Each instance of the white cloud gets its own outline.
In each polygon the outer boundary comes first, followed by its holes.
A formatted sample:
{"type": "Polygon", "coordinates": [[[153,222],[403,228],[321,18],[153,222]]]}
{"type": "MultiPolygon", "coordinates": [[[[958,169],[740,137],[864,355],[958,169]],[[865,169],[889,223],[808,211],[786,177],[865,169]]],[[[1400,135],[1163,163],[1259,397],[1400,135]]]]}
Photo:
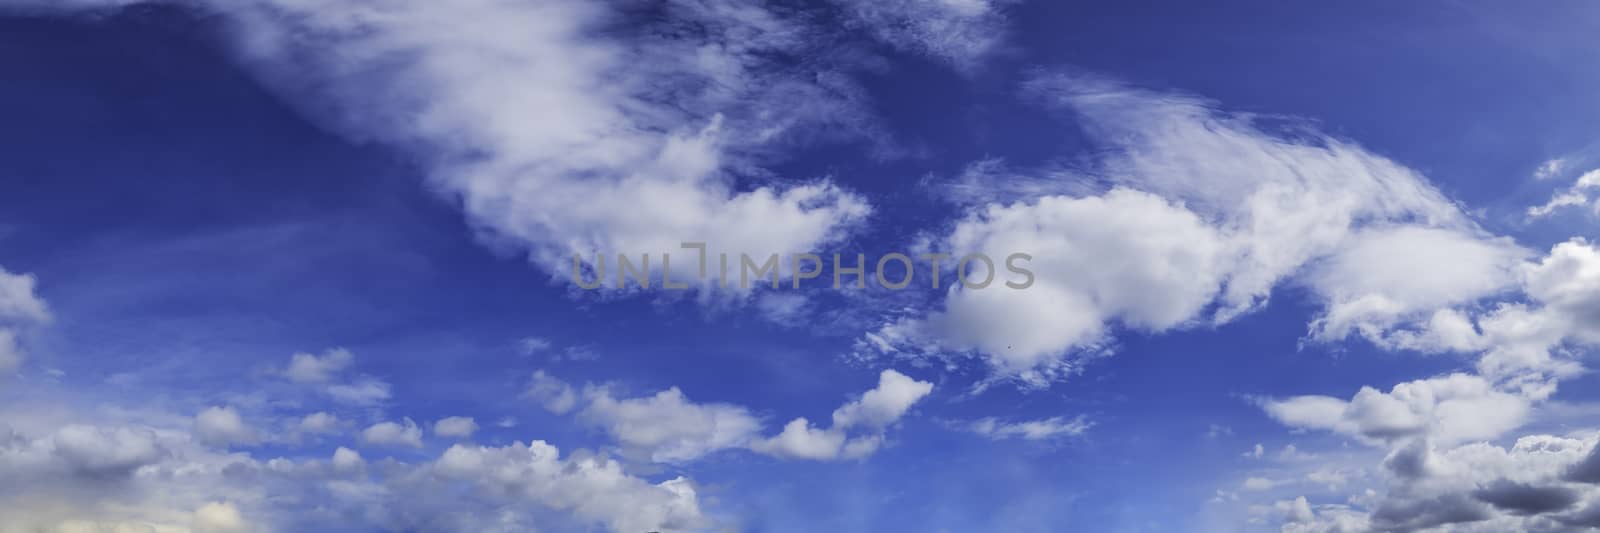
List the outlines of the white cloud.
{"type": "Polygon", "coordinates": [[[1496,390],[1492,383],[1479,376],[1458,373],[1399,384],[1387,393],[1365,386],[1349,401],[1323,396],[1306,396],[1264,401],[1262,407],[1276,420],[1291,427],[1327,430],[1362,438],[1374,442],[1389,442],[1425,435],[1441,443],[1453,443],[1496,438],[1526,421],[1532,399],[1496,390]]]}
{"type": "MultiPolygon", "coordinates": [[[[326,1],[263,0],[243,3],[207,3],[238,22],[241,53],[270,83],[313,109],[335,109],[338,125],[359,137],[373,137],[425,152],[434,164],[432,183],[458,200],[487,243],[523,250],[552,276],[567,277],[574,254],[666,252],[686,241],[708,242],[711,252],[784,253],[814,249],[843,235],[871,210],[862,198],[823,181],[738,188],[736,170],[747,166],[746,155],[786,137],[786,131],[824,123],[836,131],[857,130],[851,84],[830,67],[776,76],[770,57],[803,50],[822,29],[751,4],[716,0],[664,2],[659,18],[630,31],[601,31],[616,14],[609,4],[570,0],[530,3],[483,0],[451,3],[397,2],[377,11],[363,4],[326,1]]],[[[682,275],[696,270],[683,260],[682,275]]]]}
{"type": "MultiPolygon", "coordinates": [[[[532,531],[551,528],[585,530],[597,527],[620,533],[644,531],[680,532],[705,530],[714,523],[702,513],[692,484],[683,477],[656,484],[625,473],[619,463],[580,453],[563,459],[557,449],[542,442],[495,447],[460,443],[433,460],[419,463],[385,460],[382,476],[361,476],[366,464],[357,451],[339,447],[330,460],[316,458],[259,460],[246,453],[221,453],[198,447],[189,427],[103,426],[68,424],[36,436],[18,434],[0,425],[0,478],[28,489],[24,491],[0,491],[0,531],[231,531],[378,530],[532,531]]],[[[157,417],[174,422],[182,417],[157,417]]]]}
{"type": "MultiPolygon", "coordinates": [[[[1159,330],[1174,327],[1194,317],[1218,292],[1222,278],[1223,243],[1219,235],[1191,211],[1150,194],[1119,188],[1097,198],[1044,197],[1033,203],[993,206],[959,224],[940,248],[961,253],[981,252],[996,260],[997,280],[1008,274],[1001,259],[1019,251],[1034,256],[1026,266],[1037,274],[1036,283],[1022,291],[996,285],[977,290],[964,290],[957,285],[948,290],[944,311],[896,325],[910,334],[892,329],[881,333],[927,340],[942,348],[988,354],[990,362],[1006,373],[1027,372],[1051,361],[1069,347],[1090,345],[1102,339],[1107,321],[1118,320],[1142,329],[1159,330]]],[[[979,280],[988,274],[967,273],[979,280]]]]}
{"type": "Polygon", "coordinates": [[[0,324],[11,323],[42,323],[50,321],[51,316],[47,304],[35,294],[37,281],[34,276],[27,274],[14,274],[0,267],[0,324]]]}
{"type": "Polygon", "coordinates": [[[453,416],[436,421],[433,427],[434,434],[441,437],[467,438],[472,436],[477,431],[478,426],[474,419],[470,417],[453,416]]]}
{"type": "Polygon", "coordinates": [[[926,54],[949,62],[961,68],[976,68],[981,61],[1003,45],[1006,33],[1003,8],[1011,0],[835,0],[853,20],[853,24],[864,27],[877,38],[893,46],[913,52],[926,54]]]}
{"type": "Polygon", "coordinates": [[[834,410],[829,429],[813,428],[804,417],[789,422],[777,436],[762,437],[765,423],[743,406],[725,403],[696,403],[675,387],[642,397],[618,397],[611,385],[585,385],[580,397],[571,386],[541,372],[536,373],[529,393],[557,414],[574,410],[581,421],[605,431],[616,443],[625,456],[661,463],[685,463],[725,449],[746,449],[783,458],[822,460],[865,457],[876,451],[884,441],[886,431],[932,390],[932,383],[915,380],[893,370],[883,370],[875,387],[834,410]]]}
{"type": "Polygon", "coordinates": [[[0,380],[6,377],[22,365],[26,355],[19,339],[19,327],[45,323],[52,319],[47,304],[36,295],[36,279],[30,274],[13,274],[0,266],[0,380]]]}
{"type": "MultiPolygon", "coordinates": [[[[776,180],[756,166],[773,153],[773,146],[816,138],[875,137],[863,91],[847,74],[861,66],[860,53],[813,54],[818,60],[795,63],[785,59],[825,49],[840,31],[782,9],[731,0],[670,0],[634,24],[616,25],[626,6],[585,0],[429,2],[350,2],[334,0],[197,0],[191,4],[227,20],[239,59],[307,115],[359,139],[375,139],[413,152],[429,169],[432,186],[457,200],[484,243],[522,253],[556,279],[570,275],[574,254],[592,258],[596,252],[661,255],[687,241],[706,242],[710,253],[765,255],[811,251],[847,236],[872,210],[864,199],[825,180],[776,180]]],[[[932,4],[915,12],[945,21],[914,32],[918,40],[939,38],[992,19],[987,2],[967,1],[932,4]]],[[[56,5],[60,9],[125,5],[123,0],[56,5]]],[[[698,271],[683,253],[673,268],[682,277],[698,271]]],[[[968,31],[960,41],[992,37],[992,31],[968,31]]],[[[948,54],[959,47],[941,44],[933,49],[948,54]]]]}
{"type": "Polygon", "coordinates": [[[13,372],[21,365],[24,359],[24,354],[13,331],[5,328],[0,328],[0,378],[13,372]]]}
{"type": "Polygon", "coordinates": [[[204,505],[195,511],[193,525],[194,533],[240,533],[252,530],[235,505],[229,502],[212,502],[204,505]]]}
{"type": "Polygon", "coordinates": [[[540,402],[545,409],[558,414],[564,414],[572,410],[577,404],[578,398],[577,394],[571,386],[564,382],[547,374],[543,370],[535,372],[525,395],[540,402]]]}
{"type": "Polygon", "coordinates": [[[525,445],[517,443],[500,448],[457,444],[446,451],[427,470],[442,479],[468,481],[490,500],[511,503],[529,501],[569,512],[587,522],[602,522],[615,532],[697,530],[705,526],[692,484],[682,477],[654,484],[626,475],[618,463],[592,457],[560,459],[558,449],[541,441],[525,445]]]}
{"type": "Polygon", "coordinates": [[[330,385],[324,389],[325,393],[333,399],[342,403],[357,405],[375,405],[383,402],[391,397],[391,386],[386,382],[380,379],[369,377],[363,377],[352,382],[330,385]]]}
{"type": "Polygon", "coordinates": [[[354,361],[354,354],[342,348],[335,348],[326,351],[322,357],[307,353],[297,353],[292,355],[290,363],[284,374],[292,381],[298,383],[326,383],[352,365],[354,361]]]}
{"type": "Polygon", "coordinates": [[[232,407],[222,407],[212,406],[197,414],[194,419],[195,434],[205,442],[219,446],[226,446],[232,444],[255,444],[258,440],[257,432],[243,421],[237,410],[232,407]]]}
{"type": "Polygon", "coordinates": [[[1074,418],[1054,417],[1038,420],[1016,421],[1005,421],[992,417],[988,417],[972,422],[969,427],[972,432],[996,440],[1011,438],[1021,438],[1027,440],[1045,440],[1055,438],[1081,435],[1094,425],[1085,416],[1081,415],[1074,418]]]}
{"type": "Polygon", "coordinates": [[[387,421],[374,424],[362,431],[361,436],[362,441],[368,444],[391,446],[421,447],[422,430],[409,418],[405,418],[402,423],[387,421]]]}
{"type": "Polygon", "coordinates": [[[389,383],[379,378],[366,375],[346,376],[355,365],[355,356],[351,351],[341,348],[334,348],[325,351],[322,356],[305,353],[293,354],[283,374],[290,382],[311,386],[335,401],[341,403],[360,406],[380,405],[392,397],[392,388],[389,383]]]}
{"type": "Polygon", "coordinates": [[[350,472],[357,471],[365,466],[365,462],[359,452],[341,446],[336,449],[331,459],[331,465],[337,470],[345,472],[350,472]]]}
{"type": "Polygon", "coordinates": [[[896,422],[916,403],[931,392],[933,383],[918,381],[891,369],[880,372],[879,381],[876,387],[864,393],[859,399],[847,403],[833,412],[832,419],[835,427],[850,428],[882,429],[896,422]]]}
{"type": "Polygon", "coordinates": [[[1533,175],[1535,179],[1541,180],[1553,178],[1562,174],[1569,165],[1567,160],[1563,158],[1554,158],[1543,163],[1536,169],[1533,175]]]}
{"type": "MultiPolygon", "coordinates": [[[[1380,345],[1401,342],[1385,335],[1402,320],[1423,317],[1451,321],[1450,307],[1476,301],[1516,287],[1520,266],[1531,253],[1504,238],[1493,239],[1444,229],[1409,226],[1392,226],[1363,230],[1351,236],[1330,258],[1314,267],[1308,282],[1326,300],[1324,313],[1313,323],[1311,337],[1325,341],[1341,339],[1356,331],[1380,345]]],[[[1434,325],[1445,328],[1440,334],[1446,334],[1454,324],[1443,323],[1434,325]]]]}
{"type": "Polygon", "coordinates": [[[1348,328],[1367,320],[1428,319],[1434,307],[1483,296],[1511,283],[1520,248],[1485,234],[1454,204],[1418,174],[1351,143],[1301,129],[1293,136],[1272,133],[1251,116],[1226,114],[1201,99],[1139,90],[1093,78],[1057,76],[1035,79],[1031,92],[1076,114],[1092,137],[1106,145],[1103,158],[1073,179],[1110,184],[1099,192],[1055,193],[1006,204],[978,206],[948,234],[935,239],[940,250],[960,255],[975,250],[1003,256],[1018,251],[1030,253],[1037,280],[1029,289],[949,290],[942,309],[921,317],[901,318],[864,338],[857,349],[908,356],[978,354],[1000,375],[1039,385],[1076,372],[1084,360],[1106,353],[1115,327],[1154,332],[1227,321],[1263,306],[1276,286],[1327,262],[1313,286],[1330,303],[1328,327],[1348,328]],[[1396,283],[1396,272],[1358,264],[1360,258],[1412,243],[1429,253],[1397,260],[1409,266],[1441,271],[1423,284],[1396,283]],[[1358,312],[1366,302],[1384,298],[1379,310],[1358,312]]]}
{"type": "Polygon", "coordinates": [[[526,337],[518,341],[518,345],[523,355],[533,355],[548,350],[553,347],[553,343],[546,339],[539,337],[526,337]]]}
{"type": "Polygon", "coordinates": [[[755,442],[751,448],[758,452],[779,457],[822,461],[839,459],[846,441],[846,436],[843,431],[827,430],[816,428],[806,418],[802,417],[789,421],[778,435],[755,442]]]}
{"type": "MultiPolygon", "coordinates": [[[[1590,205],[1593,201],[1593,190],[1600,187],[1600,168],[1580,175],[1573,184],[1563,189],[1556,191],[1550,199],[1545,204],[1529,207],[1526,212],[1526,216],[1530,219],[1546,217],[1563,208],[1590,205]]],[[[1595,205],[1590,211],[1600,209],[1600,205],[1595,205]]]]}
{"type": "Polygon", "coordinates": [[[627,453],[657,462],[672,463],[690,461],[719,450],[744,446],[761,428],[761,422],[746,409],[735,405],[719,403],[700,404],[692,402],[677,388],[670,388],[648,397],[619,399],[605,386],[586,387],[583,396],[587,405],[578,413],[579,418],[606,431],[627,453]]]}
{"type": "Polygon", "coordinates": [[[325,434],[334,432],[343,424],[336,416],[326,412],[318,412],[309,414],[300,419],[295,428],[298,432],[309,434],[325,434]]]}
{"type": "Polygon", "coordinates": [[[880,373],[878,386],[864,393],[859,399],[848,402],[833,412],[831,426],[826,429],[815,428],[804,416],[788,422],[777,436],[753,441],[750,446],[753,451],[778,457],[817,460],[854,459],[870,456],[883,444],[885,429],[897,422],[912,406],[930,393],[933,387],[932,383],[915,380],[890,368],[880,373]]]}
{"type": "Polygon", "coordinates": [[[69,425],[58,429],[50,440],[54,455],[64,461],[74,472],[97,476],[110,475],[126,475],[140,467],[161,461],[168,452],[159,442],[153,432],[128,427],[105,428],[83,425],[69,425]]]}

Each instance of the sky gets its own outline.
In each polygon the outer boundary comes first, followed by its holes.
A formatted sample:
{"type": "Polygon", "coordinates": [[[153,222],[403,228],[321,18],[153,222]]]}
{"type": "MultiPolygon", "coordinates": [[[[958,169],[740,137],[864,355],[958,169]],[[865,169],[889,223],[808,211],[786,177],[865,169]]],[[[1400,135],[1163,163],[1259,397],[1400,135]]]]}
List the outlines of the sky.
{"type": "Polygon", "coordinates": [[[0,532],[591,531],[1559,532],[1600,530],[1600,378],[1590,372],[1600,340],[1600,190],[1599,5],[1587,2],[1049,2],[1041,0],[233,0],[0,0],[0,532]],[[758,263],[776,253],[777,267],[740,285],[741,256],[758,263]],[[640,267],[640,276],[618,278],[620,256],[640,267]],[[731,284],[717,280],[720,256],[731,258],[731,284]]]}

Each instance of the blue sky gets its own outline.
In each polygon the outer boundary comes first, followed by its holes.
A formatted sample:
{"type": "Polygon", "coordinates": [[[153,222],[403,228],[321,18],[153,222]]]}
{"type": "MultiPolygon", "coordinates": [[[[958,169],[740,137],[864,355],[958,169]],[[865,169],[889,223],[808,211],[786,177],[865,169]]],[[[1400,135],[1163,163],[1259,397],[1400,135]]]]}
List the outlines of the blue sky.
{"type": "Polygon", "coordinates": [[[1267,2],[1093,4],[1018,0],[834,0],[823,2],[492,0],[452,2],[0,0],[0,518],[0,531],[1579,531],[1600,526],[1600,397],[1587,367],[1600,336],[1600,249],[1592,243],[1600,179],[1597,7],[1577,1],[1520,6],[1489,2],[1291,4],[1267,2]],[[1031,287],[932,290],[920,259],[909,290],[828,288],[826,281],[783,289],[574,287],[572,257],[672,252],[674,277],[694,270],[679,242],[706,242],[713,253],[798,254],[1031,253],[1031,287]]]}

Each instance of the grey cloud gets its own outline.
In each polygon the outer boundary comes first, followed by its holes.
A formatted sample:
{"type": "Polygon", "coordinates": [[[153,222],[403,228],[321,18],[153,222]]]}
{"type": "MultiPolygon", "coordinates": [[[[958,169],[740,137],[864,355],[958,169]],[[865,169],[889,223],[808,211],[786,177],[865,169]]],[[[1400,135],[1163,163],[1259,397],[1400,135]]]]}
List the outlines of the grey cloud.
{"type": "Polygon", "coordinates": [[[1473,492],[1473,496],[1478,500],[1488,503],[1501,510],[1520,515],[1531,515],[1555,512],[1570,508],[1580,500],[1581,496],[1577,490],[1558,486],[1539,486],[1514,482],[1507,480],[1499,480],[1473,492]]]}

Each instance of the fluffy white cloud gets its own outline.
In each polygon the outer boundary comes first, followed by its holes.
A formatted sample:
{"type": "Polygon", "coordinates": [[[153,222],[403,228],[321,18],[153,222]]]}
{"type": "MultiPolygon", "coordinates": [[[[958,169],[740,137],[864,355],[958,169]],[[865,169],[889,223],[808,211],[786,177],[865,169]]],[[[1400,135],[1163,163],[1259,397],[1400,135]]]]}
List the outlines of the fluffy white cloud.
{"type": "Polygon", "coordinates": [[[236,409],[227,406],[219,407],[214,406],[206,409],[197,414],[194,419],[194,428],[196,436],[210,444],[221,446],[233,444],[252,444],[258,441],[257,432],[244,421],[236,409]]]}
{"type": "Polygon", "coordinates": [[[363,430],[361,434],[362,441],[368,444],[391,446],[421,447],[422,430],[409,418],[405,418],[401,423],[386,421],[374,424],[363,430]]]}
{"type": "MultiPolygon", "coordinates": [[[[1504,238],[1491,238],[1444,229],[1409,226],[1391,226],[1364,230],[1355,234],[1309,275],[1309,283],[1327,301],[1324,313],[1313,323],[1311,337],[1323,340],[1339,340],[1356,331],[1378,344],[1395,344],[1404,342],[1387,334],[1402,320],[1426,316],[1435,321],[1457,320],[1448,309],[1512,289],[1517,285],[1521,263],[1532,254],[1504,238]]],[[[1439,339],[1441,343],[1457,345],[1462,333],[1458,322],[1432,322],[1432,331],[1451,336],[1439,339]]]]}
{"type": "Polygon", "coordinates": [[[833,425],[839,428],[851,428],[882,429],[899,420],[912,406],[931,392],[933,387],[932,383],[916,380],[891,369],[886,369],[880,373],[878,383],[876,387],[862,394],[861,398],[849,402],[834,411],[832,415],[833,425]]]}
{"type": "Polygon", "coordinates": [[[977,251],[993,254],[1030,253],[1037,280],[1029,289],[949,290],[942,310],[921,317],[899,318],[865,338],[858,349],[907,355],[976,353],[1001,374],[1037,384],[1075,372],[1083,359],[1105,353],[1115,327],[1157,332],[1198,324],[1222,323],[1262,306],[1278,284],[1305,273],[1329,308],[1316,329],[1324,339],[1371,321],[1386,324],[1428,319],[1443,306],[1472,300],[1514,285],[1517,263],[1526,253],[1508,241],[1485,235],[1461,210],[1417,173],[1350,143],[1305,130],[1291,137],[1266,130],[1253,117],[1223,113],[1201,99],[1138,90],[1096,78],[1058,76],[1035,79],[1031,91],[1076,114],[1092,137],[1107,145],[1102,159],[1079,174],[1056,176],[1107,187],[1064,194],[1071,187],[1034,188],[1041,196],[979,206],[948,234],[934,239],[938,249],[957,255],[977,251]],[[1399,270],[1365,264],[1365,260],[1408,245],[1418,247],[1393,260],[1408,269],[1440,272],[1421,283],[1405,283],[1399,270]]]}
{"type": "Polygon", "coordinates": [[[465,481],[491,500],[512,503],[528,501],[567,511],[587,522],[604,523],[612,532],[698,530],[706,524],[698,506],[695,490],[689,481],[681,477],[654,484],[626,475],[618,463],[592,457],[561,459],[557,449],[540,440],[526,445],[516,443],[500,448],[463,445],[454,445],[429,466],[430,473],[445,479],[465,481]]]}
{"type": "Polygon", "coordinates": [[[316,412],[305,416],[296,424],[295,429],[301,433],[312,434],[323,434],[335,432],[341,426],[342,422],[335,415],[325,412],[316,412]]]}
{"type": "Polygon", "coordinates": [[[574,388],[562,381],[549,375],[542,370],[535,372],[525,395],[540,402],[545,409],[558,414],[564,414],[570,411],[577,405],[578,396],[574,388]]]}
{"type": "MultiPolygon", "coordinates": [[[[1026,266],[1038,275],[1033,286],[1019,290],[995,285],[979,290],[965,290],[955,283],[948,292],[944,310],[921,319],[903,321],[879,333],[897,341],[922,339],[944,349],[975,350],[988,355],[991,362],[1007,373],[1023,373],[1047,363],[1070,347],[1090,345],[1101,339],[1108,321],[1118,320],[1142,329],[1168,329],[1194,317],[1216,294],[1223,279],[1222,260],[1225,252],[1221,237],[1192,211],[1151,194],[1119,188],[1101,197],[1073,198],[1056,196],[1041,198],[1036,203],[993,206],[959,224],[940,249],[964,252],[980,252],[999,261],[1013,253],[1030,253],[1033,258],[1026,266]]],[[[1006,275],[1003,263],[996,263],[996,278],[1006,275]]],[[[989,274],[968,271],[969,278],[982,279],[989,274]]]]}
{"type": "Polygon", "coordinates": [[[290,363],[285,372],[285,376],[295,383],[326,383],[353,364],[355,355],[341,347],[328,350],[320,357],[309,353],[297,353],[292,355],[290,363]]]}
{"type": "Polygon", "coordinates": [[[60,459],[74,472],[89,475],[126,475],[140,467],[155,463],[163,458],[167,452],[153,432],[128,427],[105,428],[83,425],[69,425],[58,429],[50,440],[53,454],[60,459]]]}
{"type": "Polygon", "coordinates": [[[369,377],[363,377],[351,382],[328,385],[323,391],[331,398],[342,403],[357,405],[377,405],[390,398],[392,394],[390,384],[380,379],[369,377]]]}
{"type": "Polygon", "coordinates": [[[585,406],[577,415],[586,422],[604,429],[627,453],[657,462],[681,462],[693,460],[715,451],[743,446],[762,429],[761,421],[744,408],[730,404],[716,403],[702,404],[691,402],[678,388],[671,388],[648,397],[619,399],[614,397],[609,387],[591,386],[584,391],[585,406]]]}
{"type": "Polygon", "coordinates": [[[478,426],[474,419],[470,417],[453,416],[442,419],[435,422],[433,428],[434,434],[441,437],[446,437],[465,438],[470,437],[477,431],[478,426]]]}
{"type": "Polygon", "coordinates": [[[50,322],[51,316],[47,305],[36,293],[36,279],[30,274],[13,274],[0,266],[0,378],[4,378],[21,366],[25,355],[19,340],[18,327],[50,322]]]}
{"type": "Polygon", "coordinates": [[[1525,422],[1529,412],[1531,399],[1498,390],[1490,382],[1480,376],[1459,373],[1400,384],[1387,393],[1365,386],[1349,401],[1323,396],[1304,396],[1263,402],[1263,408],[1278,421],[1292,427],[1333,431],[1377,442],[1388,442],[1425,435],[1440,443],[1452,443],[1495,438],[1525,422]]]}
{"type": "Polygon", "coordinates": [[[31,274],[14,274],[0,267],[0,323],[33,322],[47,322],[51,319],[48,307],[35,293],[37,281],[31,274]]]}
{"type": "Polygon", "coordinates": [[[678,532],[703,530],[713,523],[701,513],[693,485],[683,477],[655,483],[625,473],[621,464],[580,452],[564,459],[554,447],[542,442],[495,447],[459,443],[435,459],[419,463],[384,461],[381,476],[360,475],[369,468],[358,452],[340,447],[329,460],[275,458],[264,462],[243,453],[218,453],[196,445],[198,438],[185,427],[102,426],[68,424],[33,437],[0,426],[0,500],[0,531],[292,531],[330,528],[344,530],[438,530],[471,531],[589,530],[598,527],[621,533],[644,531],[678,532]]]}
{"type": "Polygon", "coordinates": [[[336,449],[331,459],[331,464],[336,470],[346,472],[357,471],[365,466],[365,462],[359,452],[341,446],[336,449]]]}
{"type": "Polygon", "coordinates": [[[821,460],[864,457],[876,451],[884,441],[886,431],[932,390],[932,383],[919,381],[891,369],[880,372],[877,386],[834,410],[830,428],[814,428],[805,417],[788,422],[777,436],[762,437],[765,423],[745,407],[726,403],[696,403],[675,387],[644,397],[618,397],[611,385],[586,385],[580,396],[571,386],[542,372],[536,373],[529,393],[553,412],[564,413],[575,410],[576,418],[603,431],[616,442],[624,456],[661,463],[685,463],[718,451],[743,448],[782,458],[821,460]]]}
{"type": "Polygon", "coordinates": [[[337,402],[360,406],[379,405],[392,397],[392,387],[387,381],[368,375],[345,376],[355,363],[355,355],[342,347],[326,350],[322,356],[306,353],[297,353],[292,355],[283,375],[292,382],[313,387],[337,402]]]}
{"type": "Polygon", "coordinates": [[[815,460],[854,459],[872,455],[882,444],[885,437],[885,429],[895,423],[915,404],[932,391],[932,383],[915,380],[889,368],[880,373],[878,386],[864,393],[859,399],[848,402],[832,413],[832,425],[826,429],[815,428],[805,417],[797,418],[788,423],[778,435],[753,442],[750,449],[758,452],[779,457],[815,460]]]}
{"type": "Polygon", "coordinates": [[[1516,284],[1523,298],[1473,311],[1434,314],[1427,331],[1407,339],[1405,330],[1389,334],[1412,344],[1480,353],[1475,374],[1459,374],[1398,384],[1387,394],[1366,386],[1349,401],[1323,396],[1306,396],[1263,402],[1268,414],[1291,427],[1334,431],[1389,448],[1382,464],[1384,490],[1371,492],[1346,504],[1324,504],[1308,515],[1296,513],[1284,527],[1284,531],[1551,531],[1600,527],[1600,488],[1592,483],[1594,437],[1522,436],[1510,450],[1484,442],[1501,438],[1527,420],[1555,391],[1558,383],[1583,369],[1572,357],[1600,341],[1593,328],[1600,304],[1600,252],[1580,238],[1555,245],[1545,257],[1518,266],[1516,284]]]}

